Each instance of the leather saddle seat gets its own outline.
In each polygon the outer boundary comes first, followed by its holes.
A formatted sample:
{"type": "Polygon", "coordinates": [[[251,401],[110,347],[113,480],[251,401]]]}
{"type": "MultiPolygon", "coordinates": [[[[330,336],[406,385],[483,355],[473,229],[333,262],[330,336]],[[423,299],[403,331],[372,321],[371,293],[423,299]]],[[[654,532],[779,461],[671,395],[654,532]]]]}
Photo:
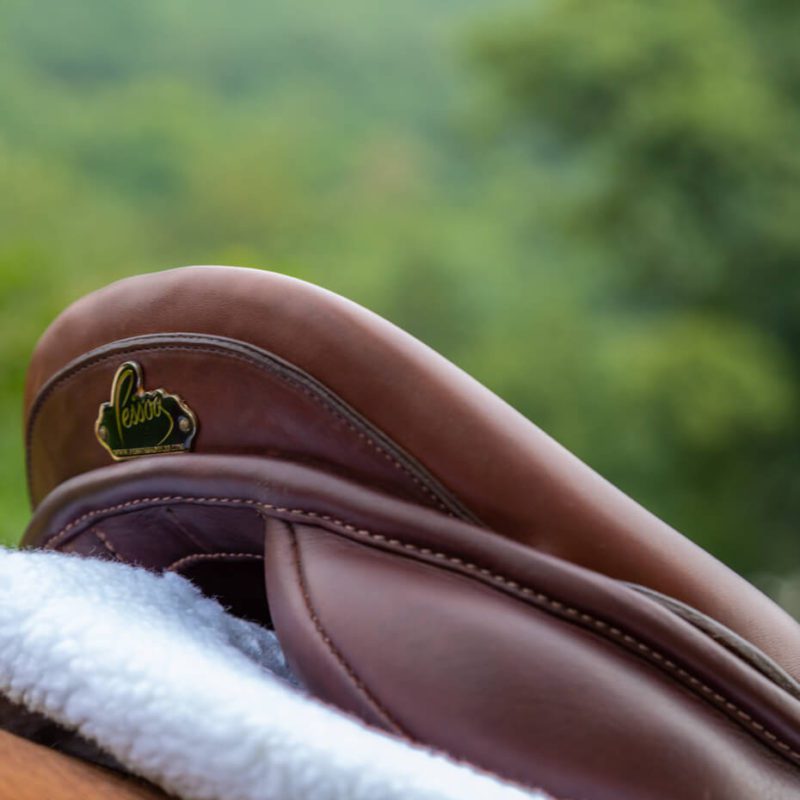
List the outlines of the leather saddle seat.
{"type": "Polygon", "coordinates": [[[549,791],[563,800],[622,798],[797,798],[800,784],[800,627],[757,589],[619,491],[496,396],[425,345],[369,311],[321,288],[277,274],[229,267],[191,267],[127,279],[80,299],[57,318],[35,349],[26,386],[27,469],[34,514],[23,544],[108,558],[184,574],[239,615],[274,626],[293,671],[312,694],[396,735],[437,749],[515,782],[549,791]]]}

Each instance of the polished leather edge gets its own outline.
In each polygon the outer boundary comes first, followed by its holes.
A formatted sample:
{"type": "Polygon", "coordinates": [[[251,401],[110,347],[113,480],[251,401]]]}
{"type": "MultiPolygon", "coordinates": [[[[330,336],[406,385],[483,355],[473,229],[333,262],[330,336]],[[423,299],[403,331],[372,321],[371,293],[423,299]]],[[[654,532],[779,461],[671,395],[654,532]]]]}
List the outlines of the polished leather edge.
{"type": "Polygon", "coordinates": [[[635,590],[657,601],[707,634],[731,651],[748,662],[755,668],[800,701],[800,683],[764,653],[736,633],[707,615],[679,601],[643,586],[628,584],[635,590]]]}
{"type": "Polygon", "coordinates": [[[221,354],[248,362],[311,394],[323,408],[343,421],[371,443],[426,493],[444,511],[460,518],[478,522],[477,518],[415,458],[327,387],[303,370],[276,355],[251,344],[221,336],[187,333],[153,334],[118,340],[95,349],[71,361],[48,380],[37,394],[30,408],[25,432],[26,468],[29,492],[32,497],[32,476],[35,470],[32,453],[32,443],[39,414],[48,398],[76,375],[89,367],[105,361],[134,355],[137,351],[157,346],[177,349],[212,348],[221,354]]]}
{"type": "Polygon", "coordinates": [[[332,475],[295,464],[256,457],[178,455],[169,459],[149,458],[101,469],[66,482],[45,500],[24,537],[25,546],[60,547],[102,517],[153,506],[183,504],[248,507],[265,516],[313,522],[329,532],[466,575],[590,631],[637,655],[727,716],[760,741],[796,765],[800,763],[800,702],[748,663],[661,604],[612,579],[539,552],[476,526],[359,486],[332,475]]]}

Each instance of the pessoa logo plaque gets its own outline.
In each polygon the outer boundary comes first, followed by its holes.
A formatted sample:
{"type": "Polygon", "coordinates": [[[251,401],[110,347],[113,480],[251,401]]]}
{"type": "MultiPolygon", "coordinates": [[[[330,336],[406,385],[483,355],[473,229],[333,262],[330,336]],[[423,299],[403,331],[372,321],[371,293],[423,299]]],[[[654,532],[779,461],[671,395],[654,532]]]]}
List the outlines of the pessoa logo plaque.
{"type": "Polygon", "coordinates": [[[172,453],[188,451],[197,430],[197,420],[191,409],[176,395],[161,389],[145,391],[141,366],[137,362],[127,361],[117,369],[112,384],[110,401],[101,404],[94,430],[98,440],[115,461],[146,455],[172,453]]]}

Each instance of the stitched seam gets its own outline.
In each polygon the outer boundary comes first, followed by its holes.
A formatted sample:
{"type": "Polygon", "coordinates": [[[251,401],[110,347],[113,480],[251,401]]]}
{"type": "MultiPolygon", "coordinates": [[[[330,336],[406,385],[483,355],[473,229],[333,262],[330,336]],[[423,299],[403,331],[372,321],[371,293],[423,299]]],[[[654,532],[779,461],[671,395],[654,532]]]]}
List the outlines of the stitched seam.
{"type": "Polygon", "coordinates": [[[264,556],[259,554],[241,552],[237,553],[227,552],[215,552],[213,553],[196,553],[181,557],[164,568],[164,571],[174,571],[185,565],[196,561],[211,560],[244,560],[248,559],[263,560],[264,556]]]}
{"type": "Polygon", "coordinates": [[[127,559],[123,558],[110,541],[107,535],[100,529],[95,527],[90,530],[102,544],[107,551],[117,560],[123,563],[128,563],[127,559]]]}
{"type": "Polygon", "coordinates": [[[305,577],[298,540],[292,524],[287,524],[288,528],[297,580],[297,584],[302,596],[307,613],[318,635],[323,642],[330,654],[344,671],[354,689],[368,701],[371,708],[397,733],[411,741],[410,736],[360,679],[344,656],[334,643],[324,627],[311,598],[305,577]]]}
{"type": "Polygon", "coordinates": [[[501,587],[519,597],[523,597],[551,609],[563,618],[571,619],[614,639],[660,666],[699,692],[715,705],[733,714],[748,727],[757,732],[758,737],[765,739],[795,761],[800,761],[800,754],[745,711],[657,651],[614,626],[499,574],[468,561],[428,548],[424,548],[363,529],[331,516],[301,509],[293,509],[245,498],[164,496],[134,499],[120,504],[87,512],[68,524],[42,545],[46,548],[54,548],[77,526],[87,519],[149,504],[170,502],[243,506],[279,513],[291,514],[304,519],[321,520],[337,526],[348,532],[397,551],[413,552],[435,562],[445,562],[479,577],[487,582],[501,587]]]}
{"type": "MultiPolygon", "coordinates": [[[[452,510],[438,497],[436,493],[415,475],[409,468],[388,452],[368,434],[358,429],[346,415],[292,375],[286,375],[267,360],[263,363],[257,360],[224,348],[205,345],[153,345],[139,349],[133,348],[136,353],[176,350],[215,353],[238,360],[264,370],[295,387],[342,422],[363,441],[399,470],[409,477],[438,507],[450,516],[455,516],[452,510]]],[[[95,357],[62,376],[48,387],[35,401],[27,428],[26,445],[26,460],[28,467],[28,485],[32,488],[32,450],[33,428],[44,403],[57,387],[64,385],[85,370],[104,362],[118,358],[120,354],[103,354],[95,357]]],[[[196,338],[202,341],[202,337],[185,336],[186,339],[196,338]]]]}

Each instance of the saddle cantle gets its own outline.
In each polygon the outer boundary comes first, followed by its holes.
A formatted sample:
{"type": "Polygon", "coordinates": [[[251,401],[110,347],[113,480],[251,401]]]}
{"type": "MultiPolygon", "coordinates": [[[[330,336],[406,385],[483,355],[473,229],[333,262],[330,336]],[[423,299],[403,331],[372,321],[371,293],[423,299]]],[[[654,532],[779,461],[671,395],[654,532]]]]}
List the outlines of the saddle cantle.
{"type": "Polygon", "coordinates": [[[480,384],[414,338],[354,303],[309,284],[272,273],[225,267],[193,267],[127,279],[92,294],[69,307],[46,331],[33,356],[26,388],[27,470],[34,515],[23,544],[116,559],[182,573],[241,615],[275,627],[293,670],[312,693],[396,735],[437,748],[508,779],[550,791],[564,800],[616,798],[797,798],[800,788],[800,626],[758,590],[620,492],[480,384]]]}

